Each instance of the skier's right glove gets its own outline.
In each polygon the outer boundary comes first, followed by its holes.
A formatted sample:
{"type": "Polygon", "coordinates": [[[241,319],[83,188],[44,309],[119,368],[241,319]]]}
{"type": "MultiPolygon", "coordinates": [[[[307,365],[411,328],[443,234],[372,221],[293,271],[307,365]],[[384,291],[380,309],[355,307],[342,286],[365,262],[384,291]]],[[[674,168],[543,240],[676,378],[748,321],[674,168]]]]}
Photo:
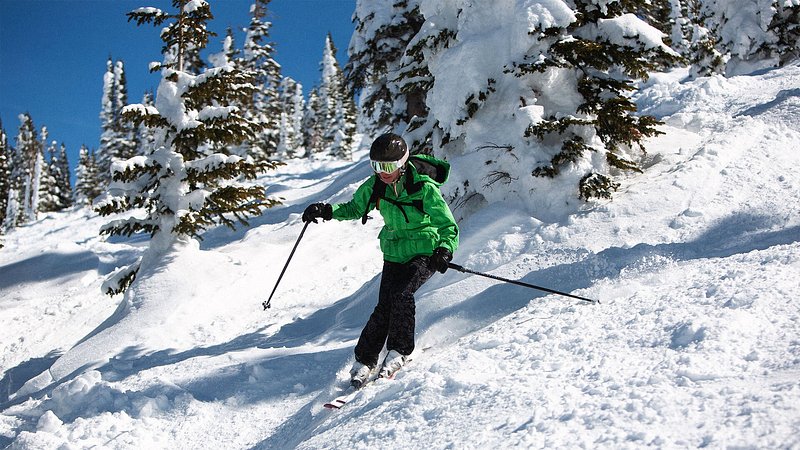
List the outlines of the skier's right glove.
{"type": "Polygon", "coordinates": [[[318,223],[316,219],[321,218],[326,221],[333,219],[332,218],[332,206],[329,204],[318,203],[314,203],[309,205],[305,210],[302,216],[302,221],[306,223],[311,222],[318,223]]]}
{"type": "Polygon", "coordinates": [[[448,263],[452,260],[452,253],[448,249],[441,247],[437,247],[430,258],[430,265],[431,269],[439,272],[443,274],[447,271],[448,267],[448,263]]]}

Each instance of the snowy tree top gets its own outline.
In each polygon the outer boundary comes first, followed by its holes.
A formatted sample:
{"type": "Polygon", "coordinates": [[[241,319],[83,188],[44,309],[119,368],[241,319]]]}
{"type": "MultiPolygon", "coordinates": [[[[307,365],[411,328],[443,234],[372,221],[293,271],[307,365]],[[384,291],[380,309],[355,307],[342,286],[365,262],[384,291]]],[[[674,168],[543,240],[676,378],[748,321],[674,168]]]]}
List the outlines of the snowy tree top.
{"type": "Polygon", "coordinates": [[[188,13],[192,13],[204,7],[208,7],[208,3],[204,0],[190,0],[183,8],[184,12],[188,13]]]}

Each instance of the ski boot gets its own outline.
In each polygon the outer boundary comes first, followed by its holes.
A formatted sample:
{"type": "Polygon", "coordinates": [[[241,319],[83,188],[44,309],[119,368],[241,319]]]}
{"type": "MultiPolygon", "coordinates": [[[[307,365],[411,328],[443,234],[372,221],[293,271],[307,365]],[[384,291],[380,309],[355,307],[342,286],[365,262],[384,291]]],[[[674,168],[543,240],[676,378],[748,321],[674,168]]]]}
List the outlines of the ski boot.
{"type": "Polygon", "coordinates": [[[370,376],[374,369],[374,367],[366,365],[357,361],[355,362],[350,370],[351,379],[350,383],[354,388],[358,389],[362,387],[368,380],[370,376]]]}
{"type": "Polygon", "coordinates": [[[390,350],[385,358],[379,374],[379,378],[386,378],[390,379],[406,364],[407,357],[394,350],[390,350]]]}

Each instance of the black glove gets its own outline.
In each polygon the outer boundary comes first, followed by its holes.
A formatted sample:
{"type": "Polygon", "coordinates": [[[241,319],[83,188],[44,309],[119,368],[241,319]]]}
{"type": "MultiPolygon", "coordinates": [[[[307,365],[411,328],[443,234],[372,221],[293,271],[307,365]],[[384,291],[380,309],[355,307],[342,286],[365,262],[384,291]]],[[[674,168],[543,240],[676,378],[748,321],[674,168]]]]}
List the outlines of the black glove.
{"type": "Polygon", "coordinates": [[[326,221],[332,219],[332,206],[329,204],[318,203],[314,203],[309,205],[305,210],[302,216],[302,222],[311,222],[318,223],[316,219],[321,218],[326,221]]]}
{"type": "Polygon", "coordinates": [[[448,268],[448,264],[452,259],[452,254],[448,249],[441,247],[437,247],[430,258],[430,268],[441,273],[445,273],[448,268]]]}

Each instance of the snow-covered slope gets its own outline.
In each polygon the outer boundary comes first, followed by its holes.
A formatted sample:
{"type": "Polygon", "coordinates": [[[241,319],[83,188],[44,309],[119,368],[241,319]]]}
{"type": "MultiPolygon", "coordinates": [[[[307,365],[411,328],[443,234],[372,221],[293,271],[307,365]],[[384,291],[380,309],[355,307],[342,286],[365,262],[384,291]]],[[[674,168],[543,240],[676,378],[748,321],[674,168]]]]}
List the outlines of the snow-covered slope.
{"type": "Polygon", "coordinates": [[[572,214],[541,214],[545,221],[496,203],[465,219],[456,261],[466,267],[598,299],[603,303],[592,305],[451,271],[433,278],[417,295],[418,353],[394,381],[377,383],[336,413],[321,408],[344,382],[355,341],[376,300],[380,257],[376,237],[381,221],[310,225],[268,311],[261,309],[302,227],[298,214],[311,201],[344,201],[370,172],[362,151],[355,164],[295,161],[262,179],[272,195],[284,197],[285,205],[268,211],[245,231],[213,230],[202,243],[167,256],[163,265],[140,277],[140,285],[123,298],[105,298],[98,289],[105,275],[140,255],[146,240],[104,241],[96,235],[102,220],[84,211],[54,214],[5,236],[0,256],[0,445],[15,448],[196,448],[545,447],[551,448],[724,447],[788,448],[800,446],[800,219],[800,152],[800,65],[729,79],[718,77],[680,83],[677,74],[654,77],[637,100],[642,110],[665,120],[664,135],[650,142],[645,174],[629,178],[615,200],[572,214]]]}

